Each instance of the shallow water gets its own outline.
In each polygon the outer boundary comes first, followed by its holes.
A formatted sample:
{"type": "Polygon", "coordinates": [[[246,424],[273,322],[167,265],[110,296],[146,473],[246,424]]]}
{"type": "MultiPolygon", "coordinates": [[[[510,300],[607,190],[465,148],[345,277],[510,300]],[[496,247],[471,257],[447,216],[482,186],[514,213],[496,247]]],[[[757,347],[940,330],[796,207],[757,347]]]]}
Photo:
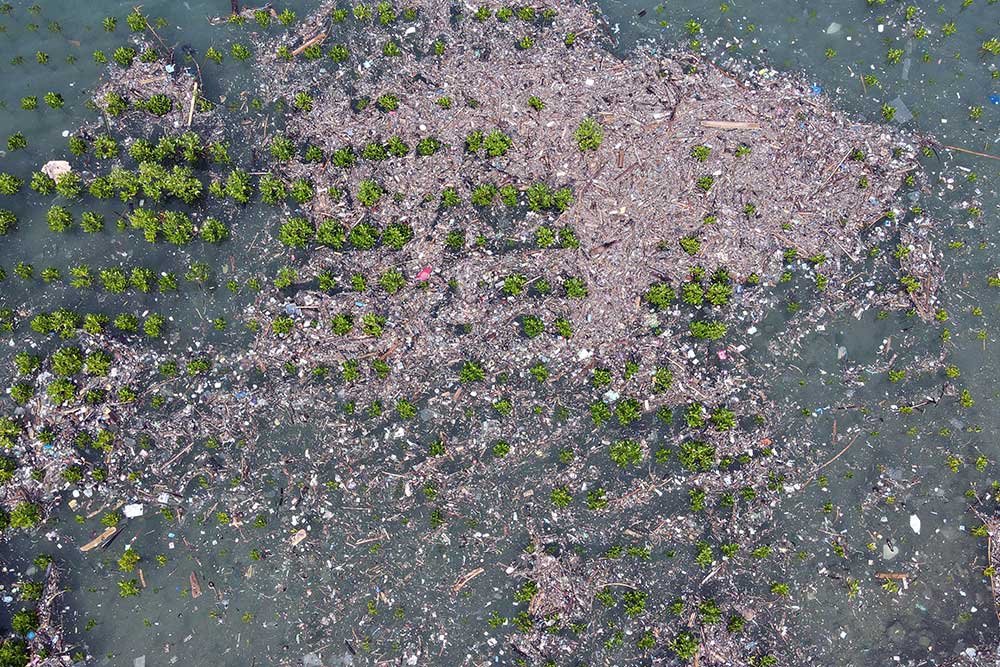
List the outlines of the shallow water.
{"type": "MultiPolygon", "coordinates": [[[[985,500],[997,475],[997,417],[996,289],[986,282],[997,270],[997,160],[952,152],[923,159],[931,187],[913,198],[936,223],[928,232],[944,250],[945,281],[939,293],[949,321],[926,324],[903,313],[827,313],[816,326],[802,321],[817,301],[804,276],[776,290],[780,307],[751,334],[737,335],[779,406],[778,431],[812,444],[807,470],[831,460],[847,443],[833,435],[862,424],[865,434],[822,470],[828,482],[787,491],[770,531],[791,537],[779,567],[792,588],[786,641],[818,646],[825,665],[940,664],[970,647],[991,648],[1000,638],[989,587],[985,540],[972,536],[974,492],[985,500]],[[877,364],[887,339],[900,356],[894,367],[942,349],[962,373],[956,384],[975,397],[974,407],[960,408],[954,396],[938,399],[943,379],[915,373],[895,384],[882,373],[858,378],[844,373],[850,364],[877,364]],[[915,572],[900,593],[883,590],[875,572],[915,572]],[[794,350],[781,345],[787,331],[808,329],[794,350]],[[923,402],[926,396],[936,400],[903,415],[895,406],[923,402]],[[882,555],[887,540],[900,549],[888,562],[882,555]],[[964,211],[971,202],[985,212],[978,219],[964,211]],[[800,315],[785,311],[789,300],[803,304],[800,315]],[[833,539],[845,546],[847,558],[833,553],[833,539]],[[911,514],[920,517],[919,535],[911,527],[911,514]]],[[[480,513],[448,528],[449,543],[429,542],[405,520],[427,522],[424,506],[385,516],[380,508],[352,507],[346,493],[322,500],[285,498],[314,466],[301,463],[306,450],[321,452],[329,434],[321,429],[280,425],[266,435],[281,460],[259,453],[252,459],[258,480],[253,489],[235,483],[231,492],[190,479],[191,502],[209,519],[176,526],[151,515],[129,524],[110,549],[83,555],[75,548],[101,530],[95,517],[78,525],[67,509],[58,540],[20,538],[0,545],[0,560],[22,574],[38,552],[57,554],[68,566],[68,593],[61,598],[67,635],[99,664],[128,665],[145,654],[147,664],[318,664],[307,654],[320,654],[325,665],[401,660],[401,646],[419,642],[429,653],[420,664],[516,664],[486,644],[488,615],[495,609],[512,616],[508,579],[498,567],[473,580],[463,594],[429,596],[424,586],[401,587],[400,597],[374,615],[343,603],[360,592],[379,601],[380,586],[412,577],[448,580],[469,569],[462,549],[509,530],[493,547],[495,563],[513,562],[529,537],[520,524],[504,525],[520,506],[513,498],[486,499],[480,513]],[[126,541],[144,556],[147,587],[138,598],[119,598],[117,560],[126,541]],[[301,512],[315,520],[324,549],[291,556],[277,548],[288,539],[287,515],[301,512]],[[246,512],[268,516],[267,529],[223,529],[213,520],[214,512],[241,503],[258,503],[246,512]],[[358,513],[356,534],[334,534],[322,529],[323,510],[358,513]],[[187,577],[194,568],[203,573],[201,598],[191,600],[187,577]],[[343,640],[316,645],[327,624],[342,629],[343,640]],[[457,624],[437,631],[422,626],[435,614],[457,624]]],[[[716,3],[600,2],[623,55],[634,49],[668,50],[688,43],[685,22],[700,22],[703,47],[721,63],[744,59],[781,71],[801,71],[841,107],[864,120],[880,123],[883,102],[914,115],[907,125],[948,144],[996,155],[1000,108],[997,60],[978,48],[1000,26],[1000,5],[984,2],[914,3],[917,15],[907,23],[904,4],[891,1],[881,6],[783,2],[734,3],[726,12],[716,3]],[[899,65],[885,62],[888,48],[904,49],[899,65]],[[878,85],[862,84],[859,74],[875,74],[878,85]],[[941,27],[953,21],[956,34],[944,37],[941,27]],[[926,38],[912,37],[917,25],[929,29],[926,38]],[[982,106],[981,117],[970,119],[971,106],[982,106]]],[[[57,236],[46,230],[40,198],[6,198],[21,220],[17,236],[0,238],[0,265],[7,269],[0,307],[157,310],[174,318],[170,340],[154,345],[174,351],[211,342],[233,355],[249,340],[238,313],[254,296],[245,289],[233,296],[223,285],[229,277],[270,279],[283,261],[279,255],[261,258],[254,244],[260,212],[234,223],[234,241],[219,249],[204,244],[169,251],[114,228],[114,203],[107,208],[108,228],[102,234],[57,236]],[[181,274],[192,260],[220,269],[205,288],[182,282],[179,293],[119,296],[16,279],[11,270],[18,261],[68,270],[72,264],[143,266],[181,274]],[[214,331],[211,320],[222,316],[232,323],[224,332],[214,331]]],[[[21,1],[0,22],[0,71],[7,113],[0,117],[0,137],[21,131],[30,146],[3,156],[1,170],[25,175],[50,158],[70,158],[63,134],[90,118],[85,93],[102,71],[90,55],[97,48],[110,53],[126,39],[128,2],[44,2],[36,15],[21,1]],[[66,107],[48,110],[40,97],[50,90],[62,93],[66,107]],[[39,95],[39,110],[20,110],[21,96],[39,95]],[[100,20],[110,14],[119,18],[116,32],[104,32],[100,20]],[[49,53],[47,66],[34,62],[38,50],[49,53]]],[[[146,15],[165,18],[164,39],[202,51],[210,45],[229,43],[236,28],[209,26],[206,16],[229,11],[223,0],[145,3],[146,15]]],[[[209,95],[234,97],[246,86],[246,71],[229,60],[210,77],[209,95]]],[[[542,467],[557,465],[555,449],[511,474],[514,488],[542,467]]],[[[593,525],[593,552],[605,551],[615,526],[593,525]]],[[[325,472],[333,480],[343,462],[332,454],[325,472]]],[[[668,499],[652,510],[668,513],[686,500],[668,499]]],[[[287,3],[304,17],[312,3],[287,3]]],[[[21,577],[8,572],[0,581],[7,587],[21,577]]]]}

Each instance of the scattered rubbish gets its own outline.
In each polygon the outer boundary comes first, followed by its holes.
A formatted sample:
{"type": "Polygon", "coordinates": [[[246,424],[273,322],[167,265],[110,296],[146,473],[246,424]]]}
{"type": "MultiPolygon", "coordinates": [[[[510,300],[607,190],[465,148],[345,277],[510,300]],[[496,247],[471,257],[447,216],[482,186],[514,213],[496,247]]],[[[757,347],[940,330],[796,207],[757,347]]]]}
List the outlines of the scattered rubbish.
{"type": "Polygon", "coordinates": [[[57,179],[64,174],[72,172],[71,164],[67,161],[61,160],[51,160],[42,166],[41,171],[52,179],[57,179]]]}
{"type": "Polygon", "coordinates": [[[123,509],[123,513],[126,518],[135,518],[143,515],[144,508],[144,504],[126,504],[123,509]]]}
{"type": "Polygon", "coordinates": [[[893,119],[897,123],[902,124],[908,122],[913,119],[913,115],[907,106],[900,97],[895,97],[889,104],[896,109],[893,119]]]}

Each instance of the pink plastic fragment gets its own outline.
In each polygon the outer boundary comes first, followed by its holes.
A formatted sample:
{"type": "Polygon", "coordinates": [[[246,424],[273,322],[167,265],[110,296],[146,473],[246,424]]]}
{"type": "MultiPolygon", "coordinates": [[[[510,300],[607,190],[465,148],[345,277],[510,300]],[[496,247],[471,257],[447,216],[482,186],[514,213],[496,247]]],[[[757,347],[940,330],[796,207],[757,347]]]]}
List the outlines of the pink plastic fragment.
{"type": "Polygon", "coordinates": [[[717,350],[717,355],[720,360],[726,360],[727,358],[727,354],[726,350],[717,350]]]}
{"type": "Polygon", "coordinates": [[[430,276],[432,272],[432,266],[425,266],[419,273],[416,278],[419,281],[423,281],[427,280],[430,276]]]}

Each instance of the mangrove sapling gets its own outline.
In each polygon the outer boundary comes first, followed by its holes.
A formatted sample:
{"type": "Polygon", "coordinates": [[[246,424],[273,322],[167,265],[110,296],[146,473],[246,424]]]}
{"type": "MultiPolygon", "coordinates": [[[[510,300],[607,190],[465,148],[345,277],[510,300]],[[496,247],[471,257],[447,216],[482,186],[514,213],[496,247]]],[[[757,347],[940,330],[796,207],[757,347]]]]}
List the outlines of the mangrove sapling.
{"type": "Polygon", "coordinates": [[[30,184],[31,189],[42,195],[48,195],[55,191],[56,187],[56,181],[43,172],[33,172],[30,184]]]}
{"type": "Polygon", "coordinates": [[[144,267],[136,267],[131,270],[129,277],[129,284],[141,293],[149,293],[154,283],[155,276],[152,270],[144,267]]]}
{"type": "Polygon", "coordinates": [[[340,335],[346,335],[353,329],[354,321],[353,316],[348,313],[337,313],[331,320],[331,328],[334,333],[340,335]]]}
{"type": "Polygon", "coordinates": [[[455,207],[461,204],[461,200],[456,189],[456,188],[449,186],[442,190],[440,201],[442,206],[447,208],[451,207],[455,207]]]}
{"type": "Polygon", "coordinates": [[[388,158],[388,154],[383,144],[376,142],[370,142],[362,149],[361,156],[363,159],[371,161],[381,161],[388,158]]]}
{"type": "Polygon", "coordinates": [[[124,69],[131,67],[137,55],[136,49],[125,46],[120,46],[114,51],[112,58],[118,66],[124,69]]]}
{"type": "Polygon", "coordinates": [[[406,280],[402,273],[397,269],[391,268],[383,272],[379,279],[379,284],[382,289],[389,294],[394,294],[401,290],[406,285],[406,280]]]}
{"type": "Polygon", "coordinates": [[[322,221],[318,227],[316,233],[316,241],[321,244],[338,250],[342,249],[347,237],[343,226],[338,220],[331,218],[327,218],[322,221]]]}
{"type": "Polygon", "coordinates": [[[641,445],[637,441],[629,439],[624,439],[613,443],[610,447],[609,454],[612,461],[622,468],[639,465],[643,458],[643,450],[641,445]]]}
{"type": "Polygon", "coordinates": [[[355,166],[357,158],[351,147],[345,147],[334,150],[331,156],[331,161],[335,166],[346,169],[355,166]]]}
{"type": "Polygon", "coordinates": [[[295,147],[293,142],[285,136],[278,136],[273,139],[269,147],[269,151],[272,157],[280,161],[289,161],[295,154],[295,147]]]}
{"type": "Polygon", "coordinates": [[[7,138],[7,149],[12,152],[18,150],[26,148],[28,144],[27,140],[22,133],[18,132],[7,138]]]}
{"type": "Polygon", "coordinates": [[[386,322],[386,318],[382,316],[373,313],[369,313],[362,316],[361,325],[362,323],[362,330],[367,336],[380,337],[383,332],[383,327],[386,322]]]}
{"type": "Polygon", "coordinates": [[[64,174],[60,174],[55,182],[56,190],[60,195],[69,199],[74,199],[79,196],[83,189],[83,179],[79,174],[74,171],[69,171],[64,174]]]}
{"type": "Polygon", "coordinates": [[[112,293],[119,294],[124,293],[128,288],[128,280],[124,271],[119,267],[112,267],[100,270],[99,275],[102,284],[105,290],[112,293]]]}
{"type": "Polygon", "coordinates": [[[17,225],[17,217],[13,212],[5,209],[0,209],[0,235],[5,235],[11,231],[17,225]]]}
{"type": "Polygon", "coordinates": [[[49,229],[56,232],[64,232],[70,229],[73,224],[73,217],[69,210],[61,206],[52,206],[46,214],[46,218],[49,229]]]}
{"type": "Polygon", "coordinates": [[[704,301],[705,295],[703,287],[697,282],[685,282],[682,287],[682,301],[687,304],[696,307],[700,307],[704,301]]]}
{"type": "Polygon", "coordinates": [[[412,227],[407,224],[398,222],[389,224],[383,233],[382,240],[383,244],[392,249],[399,251],[413,238],[414,234],[412,227]]]}
{"type": "Polygon", "coordinates": [[[399,136],[394,136],[389,138],[385,146],[390,156],[395,157],[403,157],[409,153],[409,147],[399,136]]]}
{"type": "Polygon", "coordinates": [[[567,339],[572,338],[573,334],[573,330],[572,325],[568,319],[560,317],[553,320],[553,328],[556,334],[567,339]]]}
{"type": "Polygon", "coordinates": [[[480,184],[471,192],[470,200],[474,205],[484,207],[492,205],[498,194],[496,186],[492,184],[480,184]]]}
{"type": "Polygon", "coordinates": [[[522,274],[512,274],[505,277],[502,288],[503,293],[509,296],[517,296],[523,293],[527,284],[527,277],[522,274]]]}
{"type": "Polygon", "coordinates": [[[9,173],[4,172],[0,174],[0,194],[11,196],[17,194],[23,186],[23,180],[9,173]]]}
{"type": "Polygon", "coordinates": [[[32,375],[41,368],[42,360],[40,356],[23,351],[20,351],[14,357],[14,365],[18,374],[26,376],[32,375]]]}
{"type": "Polygon", "coordinates": [[[627,426],[641,418],[641,405],[638,399],[629,397],[620,400],[615,409],[615,414],[621,426],[627,426]]]}
{"type": "Polygon", "coordinates": [[[486,134],[483,140],[483,146],[490,157],[502,157],[509,151],[513,144],[511,138],[500,130],[494,130],[486,134]]]}
{"type": "Polygon", "coordinates": [[[261,195],[261,199],[264,203],[273,205],[282,203],[286,199],[287,193],[284,183],[278,178],[269,173],[261,176],[258,182],[258,188],[261,195]]]}
{"type": "Polygon", "coordinates": [[[524,335],[529,338],[533,338],[543,333],[545,328],[543,321],[539,317],[532,315],[528,315],[521,318],[521,328],[524,335]]]}
{"type": "Polygon", "coordinates": [[[575,277],[569,277],[564,279],[562,285],[566,296],[570,298],[584,298],[589,294],[585,283],[581,278],[575,277]]]}
{"type": "Polygon", "coordinates": [[[464,383],[478,382],[485,379],[485,371],[481,365],[475,361],[467,360],[463,364],[459,377],[460,381],[464,383]]]}
{"type": "Polygon", "coordinates": [[[206,218],[201,227],[199,234],[200,238],[205,241],[211,243],[220,243],[226,240],[230,237],[230,230],[226,225],[214,218],[206,218]]]}
{"type": "Polygon", "coordinates": [[[689,325],[689,329],[692,336],[698,339],[713,341],[717,340],[725,336],[727,329],[726,325],[722,322],[716,321],[706,321],[698,320],[692,321],[689,325]]]}
{"type": "Polygon", "coordinates": [[[104,225],[104,216],[100,214],[90,211],[84,211],[81,216],[81,227],[84,232],[91,233],[97,233],[103,231],[104,225]]]}
{"type": "Polygon", "coordinates": [[[416,152],[418,156],[431,156],[441,148],[442,148],[442,143],[437,139],[433,137],[425,137],[418,142],[416,148],[416,152]]]}
{"type": "MultiPolygon", "coordinates": [[[[382,188],[374,180],[368,179],[364,179],[359,184],[357,196],[358,200],[362,205],[370,208],[376,206],[383,194],[382,188]]],[[[352,236],[354,231],[352,228],[352,236]]]]}
{"type": "Polygon", "coordinates": [[[603,128],[597,121],[590,117],[587,117],[582,120],[576,129],[573,136],[578,146],[581,151],[596,151],[600,146],[603,140],[603,128]]]}
{"type": "Polygon", "coordinates": [[[679,240],[679,243],[684,252],[690,255],[695,255],[700,248],[700,241],[695,237],[684,237],[679,240]]]}
{"type": "Polygon", "coordinates": [[[314,239],[316,232],[315,227],[308,219],[299,217],[289,219],[289,220],[283,223],[279,231],[279,240],[285,245],[294,248],[304,248],[314,239]]]}
{"type": "Polygon", "coordinates": [[[118,144],[113,138],[106,134],[100,134],[94,141],[94,152],[95,156],[101,159],[110,159],[118,156],[119,152],[119,148],[118,144]]]}
{"type": "Polygon", "coordinates": [[[234,169],[227,177],[224,188],[225,195],[229,197],[238,203],[243,204],[248,203],[253,191],[249,175],[244,171],[240,169],[234,169]]]}
{"type": "Polygon", "coordinates": [[[252,51],[247,46],[240,43],[234,43],[231,47],[230,51],[233,58],[236,60],[241,62],[247,60],[252,57],[252,51]]]}
{"type": "Polygon", "coordinates": [[[43,99],[48,106],[53,109],[58,109],[64,106],[65,102],[61,94],[50,91],[43,96],[43,99]]]}
{"type": "Polygon", "coordinates": [[[194,237],[194,225],[190,218],[185,213],[178,211],[164,211],[160,213],[160,229],[166,241],[175,245],[184,245],[190,242],[194,237]]]}
{"type": "MultiPolygon", "coordinates": [[[[25,382],[20,382],[11,386],[9,392],[11,399],[20,405],[24,405],[34,397],[35,393],[35,389],[33,384],[25,382]]],[[[1,464],[6,459],[0,459],[1,464]]]]}
{"type": "Polygon", "coordinates": [[[289,191],[290,196],[296,203],[301,204],[307,203],[313,199],[315,195],[315,191],[310,181],[304,178],[299,178],[292,181],[289,191]]]}
{"type": "Polygon", "coordinates": [[[304,154],[304,158],[306,162],[317,163],[321,163],[326,159],[323,150],[318,146],[310,145],[306,147],[304,154]]]}

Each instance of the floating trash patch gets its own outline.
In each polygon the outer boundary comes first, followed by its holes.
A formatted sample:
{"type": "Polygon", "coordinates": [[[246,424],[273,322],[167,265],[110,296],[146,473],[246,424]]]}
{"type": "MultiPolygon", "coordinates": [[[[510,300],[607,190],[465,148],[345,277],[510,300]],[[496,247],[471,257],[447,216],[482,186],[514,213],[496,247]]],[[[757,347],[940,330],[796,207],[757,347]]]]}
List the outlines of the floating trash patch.
{"type": "MultiPolygon", "coordinates": [[[[971,383],[967,369],[992,366],[986,324],[997,311],[981,305],[961,253],[990,250],[983,214],[997,203],[987,179],[952,160],[995,158],[916,123],[922,107],[902,93],[867,120],[836,107],[837,85],[809,74],[777,72],[750,59],[712,58],[702,22],[686,17],[684,49],[615,52],[617,28],[588,4],[478,5],[422,0],[406,6],[329,3],[303,10],[241,7],[206,21],[213,46],[194,47],[150,6],[103,19],[92,60],[102,68],[56,151],[12,132],[0,176],[3,361],[8,389],[0,417],[0,493],[4,560],[1,664],[526,664],[807,665],[871,656],[904,664],[988,664],[996,644],[996,521],[991,512],[988,387],[971,383]],[[958,543],[969,562],[949,560],[958,543]]],[[[815,19],[816,39],[855,39],[855,21],[815,19]]],[[[870,30],[916,21],[919,10],[902,9],[870,30]]],[[[886,57],[917,77],[919,65],[893,46],[886,57]]],[[[36,28],[44,9],[3,7],[36,28]]],[[[983,291],[1000,285],[993,266],[977,279],[983,291]]],[[[52,91],[41,100],[54,113],[67,101],[52,91]]],[[[21,98],[22,112],[38,112],[38,95],[21,98]]],[[[882,84],[858,73],[862,91],[882,84]]]]}

